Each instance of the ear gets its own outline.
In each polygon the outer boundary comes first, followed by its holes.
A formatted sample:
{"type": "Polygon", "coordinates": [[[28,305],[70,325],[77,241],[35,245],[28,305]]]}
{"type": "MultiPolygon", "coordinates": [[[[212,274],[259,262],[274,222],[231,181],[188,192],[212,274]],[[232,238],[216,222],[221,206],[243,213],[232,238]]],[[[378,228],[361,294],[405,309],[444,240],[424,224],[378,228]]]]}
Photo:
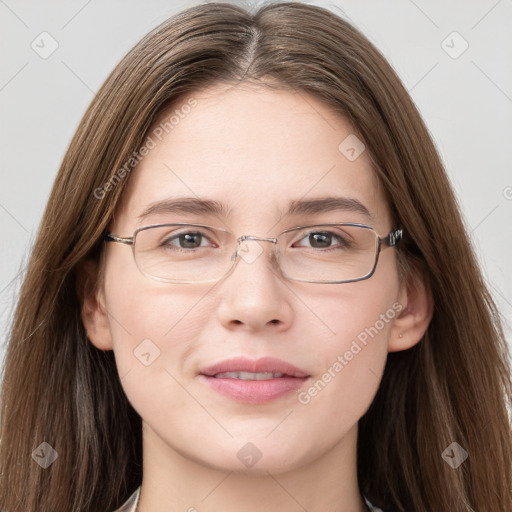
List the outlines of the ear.
{"type": "Polygon", "coordinates": [[[112,350],[113,346],[111,333],[107,314],[105,306],[105,299],[103,286],[99,279],[99,263],[89,260],[80,265],[78,269],[77,285],[79,298],[81,303],[81,316],[88,338],[97,349],[104,350],[112,350]]]}
{"type": "Polygon", "coordinates": [[[431,291],[424,273],[417,271],[412,271],[402,284],[399,293],[398,302],[402,307],[397,317],[394,319],[390,334],[388,345],[388,352],[406,350],[417,344],[423,337],[429,325],[433,315],[433,300],[431,291]]]}

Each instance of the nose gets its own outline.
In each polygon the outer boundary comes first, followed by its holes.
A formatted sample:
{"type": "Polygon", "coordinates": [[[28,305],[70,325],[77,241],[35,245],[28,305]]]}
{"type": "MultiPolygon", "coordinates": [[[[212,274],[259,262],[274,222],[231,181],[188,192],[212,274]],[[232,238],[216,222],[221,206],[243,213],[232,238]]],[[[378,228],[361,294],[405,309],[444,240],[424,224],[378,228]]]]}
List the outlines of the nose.
{"type": "Polygon", "coordinates": [[[218,311],[218,319],[223,326],[231,330],[238,329],[253,331],[268,329],[283,331],[290,327],[293,317],[293,310],[290,301],[291,294],[288,284],[281,275],[275,259],[268,256],[274,248],[274,244],[269,242],[273,239],[257,239],[253,237],[241,241],[236,265],[232,272],[220,283],[219,292],[222,298],[218,311]]]}

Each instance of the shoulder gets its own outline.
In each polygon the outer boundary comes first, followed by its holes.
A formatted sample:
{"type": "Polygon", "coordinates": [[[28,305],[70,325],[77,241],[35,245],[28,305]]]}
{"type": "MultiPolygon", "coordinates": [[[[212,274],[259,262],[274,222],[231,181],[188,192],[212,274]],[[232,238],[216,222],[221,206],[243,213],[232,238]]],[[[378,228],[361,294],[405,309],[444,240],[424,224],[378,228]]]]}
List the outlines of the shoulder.
{"type": "Polygon", "coordinates": [[[140,491],[140,487],[138,487],[130,497],[120,508],[113,512],[135,512],[138,502],[139,495],[140,491]]]}

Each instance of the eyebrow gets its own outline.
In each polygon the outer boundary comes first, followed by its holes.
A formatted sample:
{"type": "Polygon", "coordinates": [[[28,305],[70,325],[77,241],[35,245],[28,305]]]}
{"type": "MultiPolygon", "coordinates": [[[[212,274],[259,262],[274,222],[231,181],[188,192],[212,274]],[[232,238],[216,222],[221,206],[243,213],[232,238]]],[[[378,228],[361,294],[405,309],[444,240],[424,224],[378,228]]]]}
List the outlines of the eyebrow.
{"type": "MultiPolygon", "coordinates": [[[[140,221],[151,215],[162,213],[177,213],[186,214],[209,215],[217,216],[226,218],[231,215],[232,209],[225,204],[215,200],[204,199],[188,197],[169,199],[153,203],[146,208],[138,217],[140,221]]],[[[336,211],[352,212],[361,214],[371,220],[375,220],[373,216],[365,205],[359,201],[353,198],[338,196],[320,197],[322,198],[294,200],[290,201],[288,208],[284,215],[296,216],[313,215],[329,212],[336,211]]]]}

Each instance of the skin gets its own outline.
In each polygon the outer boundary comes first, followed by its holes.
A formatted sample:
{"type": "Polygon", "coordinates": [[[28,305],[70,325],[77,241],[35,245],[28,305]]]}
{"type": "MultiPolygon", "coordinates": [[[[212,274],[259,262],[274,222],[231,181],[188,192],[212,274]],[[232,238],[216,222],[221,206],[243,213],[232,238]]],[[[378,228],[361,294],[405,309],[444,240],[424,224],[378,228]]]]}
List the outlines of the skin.
{"type": "MultiPolygon", "coordinates": [[[[408,349],[421,339],[432,316],[429,295],[419,279],[399,283],[395,249],[382,250],[374,276],[367,280],[341,284],[300,283],[284,279],[270,263],[271,244],[262,241],[263,254],[250,264],[240,261],[230,276],[215,284],[166,284],[146,278],[136,267],[130,247],[118,243],[106,244],[102,280],[84,301],[82,317],[92,344],[103,350],[114,350],[117,366],[126,395],[143,420],[143,480],[138,510],[150,512],[167,511],[327,511],[364,512],[355,472],[358,422],[371,404],[380,383],[388,352],[408,349]],[[396,302],[403,307],[308,404],[299,403],[296,392],[261,405],[242,404],[215,392],[197,379],[199,369],[236,355],[252,358],[271,356],[288,361],[311,375],[310,381],[317,381],[362,331],[376,322],[396,302]],[[160,356],[146,367],[133,354],[143,339],[149,339],[160,349],[160,356]],[[258,448],[262,459],[248,469],[236,455],[248,441],[258,448]]],[[[384,196],[372,170],[367,150],[351,162],[338,149],[338,144],[354,131],[348,122],[315,97],[246,83],[236,86],[216,85],[192,94],[198,103],[133,170],[121,205],[110,228],[118,236],[129,237],[139,226],[162,222],[201,222],[228,227],[237,237],[243,234],[270,237],[304,222],[370,222],[358,212],[328,212],[312,217],[282,216],[289,200],[338,194],[357,199],[367,207],[374,219],[372,225],[381,237],[395,229],[384,196]],[[196,196],[226,202],[233,214],[221,220],[217,217],[157,215],[139,222],[137,216],[154,201],[170,198],[196,196]]],[[[86,271],[94,275],[99,270],[90,265],[86,271]]]]}

